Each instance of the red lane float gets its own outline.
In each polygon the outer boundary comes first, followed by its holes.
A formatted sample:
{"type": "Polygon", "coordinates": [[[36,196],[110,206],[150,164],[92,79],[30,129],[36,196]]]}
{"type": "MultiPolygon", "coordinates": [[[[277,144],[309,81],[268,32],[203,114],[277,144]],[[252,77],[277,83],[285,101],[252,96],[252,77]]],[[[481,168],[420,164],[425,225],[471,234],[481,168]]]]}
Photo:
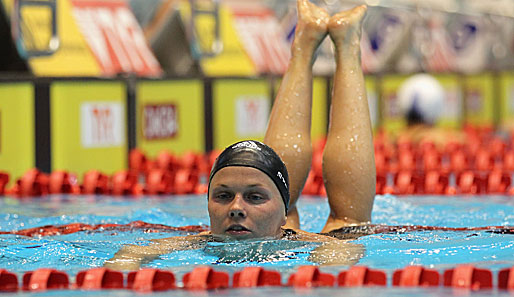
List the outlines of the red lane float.
{"type": "Polygon", "coordinates": [[[127,287],[132,290],[144,292],[157,291],[163,291],[167,290],[176,289],[175,281],[175,277],[173,272],[156,269],[149,268],[145,269],[142,269],[138,271],[130,272],[127,278],[127,287]]]}
{"type": "Polygon", "coordinates": [[[18,290],[18,279],[16,275],[4,269],[0,269],[0,292],[13,292],[18,290]]]}
{"type": "Polygon", "coordinates": [[[69,280],[68,275],[64,272],[53,269],[42,268],[31,272],[26,272],[23,276],[23,289],[30,291],[38,291],[50,289],[67,289],[69,286],[69,280]]]}
{"type": "Polygon", "coordinates": [[[1,231],[0,234],[13,234],[32,237],[35,236],[50,236],[68,234],[84,231],[88,231],[102,229],[114,229],[123,231],[126,230],[141,229],[145,232],[153,232],[151,233],[170,231],[175,231],[192,232],[196,233],[209,230],[205,226],[195,225],[175,227],[159,224],[153,224],[140,221],[134,221],[127,224],[103,224],[93,225],[78,223],[56,226],[50,225],[14,231],[1,231]]]}
{"type": "Polygon", "coordinates": [[[492,271],[485,269],[480,269],[476,268],[472,265],[460,265],[455,268],[444,271],[444,286],[449,286],[457,288],[462,288],[475,290],[482,289],[488,289],[492,288],[492,271]]]}
{"type": "Polygon", "coordinates": [[[514,290],[514,265],[513,267],[505,269],[499,271],[498,276],[498,287],[502,289],[514,290]]]}
{"type": "Polygon", "coordinates": [[[376,270],[372,270],[367,267],[363,266],[352,266],[349,270],[340,272],[338,276],[338,285],[346,287],[371,286],[385,286],[387,281],[387,275],[382,271],[376,270]]]}
{"type": "Polygon", "coordinates": [[[233,287],[236,288],[251,287],[274,286],[281,286],[281,273],[274,271],[269,271],[265,270],[261,267],[247,267],[240,271],[234,273],[233,278],[233,287]]]}
{"type": "MultiPolygon", "coordinates": [[[[141,229],[145,232],[150,233],[172,231],[180,231],[197,233],[210,230],[205,226],[199,225],[195,225],[176,227],[159,224],[153,224],[140,221],[134,221],[127,224],[103,224],[93,225],[78,223],[73,223],[65,225],[51,225],[12,231],[0,231],[0,235],[5,234],[13,234],[27,236],[49,236],[74,233],[87,230],[110,229],[114,229],[122,231],[137,229],[141,229]]],[[[410,225],[404,226],[374,225],[367,225],[365,229],[361,231],[357,230],[358,233],[369,235],[373,234],[388,233],[403,233],[413,231],[483,231],[501,234],[514,234],[514,226],[495,226],[473,227],[450,227],[430,226],[410,225]]]]}
{"type": "Polygon", "coordinates": [[[228,288],[229,279],[229,275],[227,273],[214,271],[211,267],[197,267],[192,271],[185,274],[183,278],[184,288],[190,290],[210,290],[224,288],[228,288]]]}
{"type": "MultiPolygon", "coordinates": [[[[476,290],[492,288],[492,272],[487,269],[479,269],[466,264],[445,271],[441,283],[438,271],[425,268],[421,266],[407,266],[394,272],[392,278],[392,285],[400,287],[435,287],[443,284],[447,287],[476,290]]],[[[28,291],[38,291],[50,289],[81,289],[85,290],[122,289],[124,277],[122,272],[110,270],[105,268],[95,268],[79,272],[76,276],[76,283],[70,287],[68,275],[64,272],[53,269],[41,269],[31,272],[26,272],[23,276],[22,289],[28,291]]],[[[176,289],[174,274],[170,271],[148,268],[127,273],[127,288],[141,292],[162,291],[176,289]]],[[[209,267],[198,267],[183,276],[183,289],[196,290],[209,290],[223,288],[228,288],[229,277],[228,273],[215,271],[209,267]]],[[[355,266],[346,271],[341,271],[338,276],[338,283],[339,287],[380,286],[387,286],[387,277],[386,272],[379,270],[372,270],[363,266],[355,266]]],[[[260,267],[248,267],[233,274],[233,288],[272,286],[281,286],[280,273],[273,271],[267,271],[260,267]]],[[[335,276],[327,273],[321,273],[317,266],[302,266],[289,278],[288,286],[298,288],[334,286],[335,276]]],[[[18,290],[18,280],[16,274],[0,268],[0,292],[18,290]]],[[[498,271],[498,289],[514,290],[514,267],[498,271]]]]}
{"type": "Polygon", "coordinates": [[[321,273],[318,267],[314,266],[302,266],[298,268],[297,272],[289,277],[288,284],[290,286],[301,288],[314,287],[333,287],[335,282],[335,278],[333,275],[326,273],[321,273]]]}
{"type": "Polygon", "coordinates": [[[403,269],[397,270],[393,273],[393,286],[408,287],[416,287],[420,286],[424,287],[431,286],[438,286],[440,283],[440,275],[438,271],[434,270],[426,269],[421,266],[408,266],[403,269]]]}
{"type": "Polygon", "coordinates": [[[76,277],[76,286],[81,289],[89,290],[110,289],[120,289],[124,287],[123,279],[124,281],[123,273],[105,268],[94,268],[88,270],[79,272],[76,277]]]}

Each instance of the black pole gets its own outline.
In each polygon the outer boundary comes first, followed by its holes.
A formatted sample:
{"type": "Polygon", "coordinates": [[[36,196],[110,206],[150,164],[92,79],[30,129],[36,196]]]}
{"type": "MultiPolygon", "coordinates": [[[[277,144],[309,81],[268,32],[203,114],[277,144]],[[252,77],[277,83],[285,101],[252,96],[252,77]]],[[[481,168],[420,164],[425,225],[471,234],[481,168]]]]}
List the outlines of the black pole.
{"type": "Polygon", "coordinates": [[[51,126],[50,93],[50,82],[46,81],[37,81],[35,84],[35,99],[34,97],[35,110],[35,165],[41,172],[50,173],[52,169],[51,162],[51,126]]]}
{"type": "Polygon", "coordinates": [[[213,134],[213,108],[212,85],[212,78],[204,78],[204,122],[205,144],[205,152],[209,152],[213,150],[214,145],[213,134]]]}

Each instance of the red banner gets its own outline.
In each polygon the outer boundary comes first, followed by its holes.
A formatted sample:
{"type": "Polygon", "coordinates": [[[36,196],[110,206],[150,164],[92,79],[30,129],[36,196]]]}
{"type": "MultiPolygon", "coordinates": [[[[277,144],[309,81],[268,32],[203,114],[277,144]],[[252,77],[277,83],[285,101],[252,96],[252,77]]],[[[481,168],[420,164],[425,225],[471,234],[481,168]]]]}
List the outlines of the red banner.
{"type": "Polygon", "coordinates": [[[143,108],[143,137],[148,140],[166,139],[175,137],[178,131],[178,124],[177,107],[173,104],[160,104],[158,105],[145,105],[143,108]]]}
{"type": "Polygon", "coordinates": [[[162,73],[161,67],[148,46],[143,33],[138,23],[126,2],[117,0],[72,0],[73,6],[73,11],[77,22],[90,47],[102,69],[104,75],[115,75],[121,73],[134,73],[144,76],[156,76],[162,73]]]}

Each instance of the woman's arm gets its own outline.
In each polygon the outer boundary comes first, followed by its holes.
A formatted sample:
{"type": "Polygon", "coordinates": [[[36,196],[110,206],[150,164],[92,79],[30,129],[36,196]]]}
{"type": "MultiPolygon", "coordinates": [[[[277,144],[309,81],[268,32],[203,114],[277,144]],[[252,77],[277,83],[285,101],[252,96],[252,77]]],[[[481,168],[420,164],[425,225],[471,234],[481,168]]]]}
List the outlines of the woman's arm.
{"type": "Polygon", "coordinates": [[[138,270],[142,264],[148,263],[159,257],[161,255],[170,253],[176,251],[197,249],[202,248],[207,240],[204,236],[198,235],[193,235],[189,236],[183,236],[158,239],[152,240],[148,246],[131,245],[127,245],[121,248],[114,256],[114,257],[104,263],[104,267],[111,268],[111,269],[128,271],[133,270],[138,270]]]}
{"type": "Polygon", "coordinates": [[[329,236],[306,232],[301,230],[295,230],[297,234],[296,240],[316,242],[321,242],[322,244],[311,252],[308,258],[308,260],[318,265],[354,265],[365,255],[365,247],[361,244],[356,244],[346,240],[340,240],[329,236]]]}

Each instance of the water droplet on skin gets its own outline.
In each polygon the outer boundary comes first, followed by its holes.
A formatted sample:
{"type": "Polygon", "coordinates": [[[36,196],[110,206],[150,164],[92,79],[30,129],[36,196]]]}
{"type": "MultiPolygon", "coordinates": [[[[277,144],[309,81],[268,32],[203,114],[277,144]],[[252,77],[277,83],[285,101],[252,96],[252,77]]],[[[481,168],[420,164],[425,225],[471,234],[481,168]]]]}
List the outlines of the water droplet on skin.
{"type": "Polygon", "coordinates": [[[300,138],[301,138],[301,134],[298,134],[297,137],[300,138]]]}
{"type": "Polygon", "coordinates": [[[298,92],[294,92],[294,95],[297,97],[299,97],[299,93],[298,92]]]}
{"type": "Polygon", "coordinates": [[[298,146],[299,145],[295,144],[294,143],[293,148],[297,149],[295,148],[298,148],[298,146]]]}
{"type": "Polygon", "coordinates": [[[301,152],[301,148],[298,148],[297,151],[300,152],[301,152]]]}
{"type": "Polygon", "coordinates": [[[354,138],[353,137],[349,139],[351,140],[349,141],[354,142],[354,138]]]}

